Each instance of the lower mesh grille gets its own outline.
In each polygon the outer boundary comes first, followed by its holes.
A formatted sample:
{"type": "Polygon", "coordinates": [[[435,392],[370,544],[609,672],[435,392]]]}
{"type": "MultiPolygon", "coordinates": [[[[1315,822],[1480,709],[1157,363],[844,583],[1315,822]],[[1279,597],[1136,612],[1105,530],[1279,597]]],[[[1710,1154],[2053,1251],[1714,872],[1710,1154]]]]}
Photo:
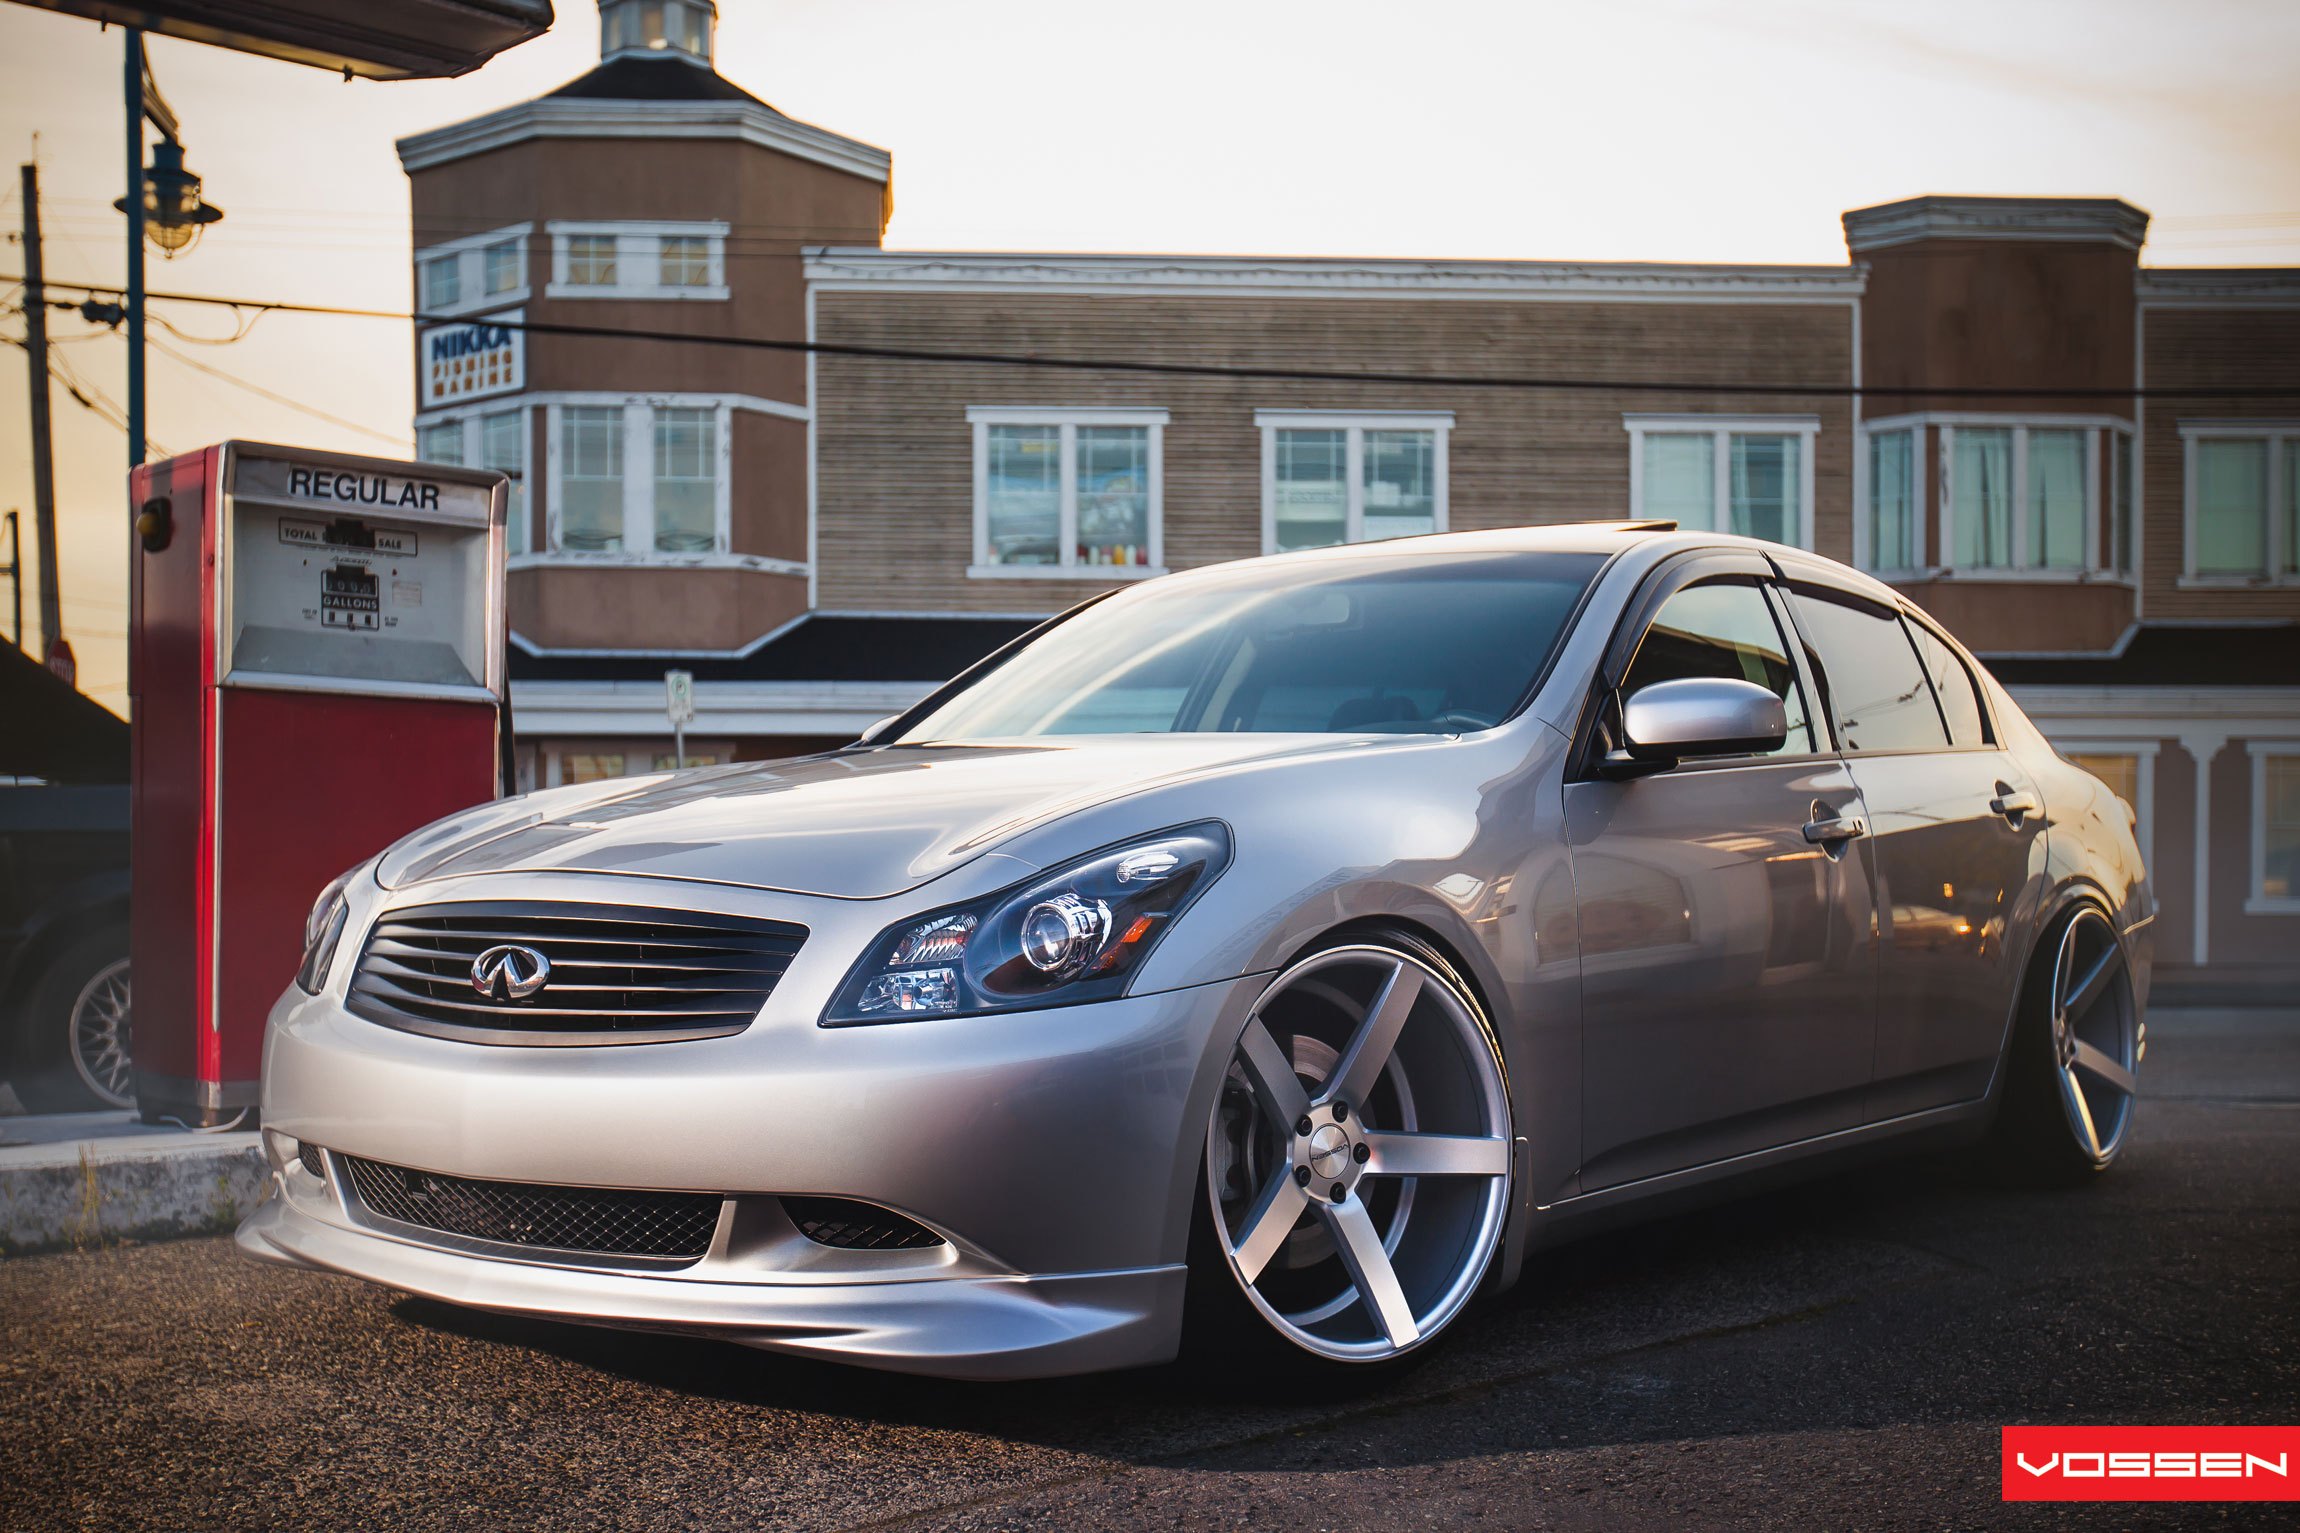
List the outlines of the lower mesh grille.
{"type": "Polygon", "coordinates": [[[367,1211],[388,1220],[473,1241],[578,1254],[693,1262],[708,1253],[724,1199],[714,1194],[582,1188],[464,1179],[341,1156],[356,1198],[367,1211]]]}
{"type": "Polygon", "coordinates": [[[805,1237],[819,1244],[842,1249],[899,1250],[927,1248],[945,1244],[939,1235],[900,1215],[867,1203],[836,1198],[786,1197],[781,1200],[789,1217],[805,1237]]]}
{"type": "Polygon", "coordinates": [[[302,1141],[299,1147],[299,1158],[303,1169],[316,1178],[325,1178],[326,1172],[324,1158],[324,1153],[320,1147],[308,1141],[302,1141]]]}

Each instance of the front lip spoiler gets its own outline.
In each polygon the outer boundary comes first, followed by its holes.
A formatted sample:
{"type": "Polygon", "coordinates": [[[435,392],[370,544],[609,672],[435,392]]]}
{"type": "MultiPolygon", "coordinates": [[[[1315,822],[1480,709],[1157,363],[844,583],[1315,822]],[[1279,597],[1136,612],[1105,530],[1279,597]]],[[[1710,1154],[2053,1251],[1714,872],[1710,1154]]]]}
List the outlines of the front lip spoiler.
{"type": "Polygon", "coordinates": [[[1161,1363],[1177,1355],[1186,1269],[1180,1265],[1048,1276],[1006,1275],[941,1276],[902,1281],[785,1283],[708,1281],[499,1261],[388,1239],[316,1220],[292,1207],[276,1187],[236,1232],[236,1245],[259,1261],[342,1274],[430,1299],[493,1312],[564,1322],[703,1336],[795,1355],[903,1372],[979,1381],[1041,1378],[1161,1363]]]}

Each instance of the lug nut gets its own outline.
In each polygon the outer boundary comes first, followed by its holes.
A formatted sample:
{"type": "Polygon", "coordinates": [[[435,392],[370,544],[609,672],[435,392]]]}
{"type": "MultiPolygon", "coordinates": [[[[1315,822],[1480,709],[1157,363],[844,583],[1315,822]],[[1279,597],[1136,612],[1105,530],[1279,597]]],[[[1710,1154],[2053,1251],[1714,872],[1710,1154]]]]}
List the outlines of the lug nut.
{"type": "Polygon", "coordinates": [[[1332,1201],[1337,1204],[1345,1202],[1348,1197],[1348,1189],[1346,1185],[1336,1185],[1332,1191],[1332,1201]]]}
{"type": "Polygon", "coordinates": [[[1349,1114],[1349,1108],[1346,1102],[1337,1100],[1333,1105],[1333,1116],[1337,1122],[1347,1121],[1349,1114]]]}
{"type": "Polygon", "coordinates": [[[1297,1184],[1306,1187],[1312,1179],[1312,1174],[1308,1166],[1296,1166],[1294,1175],[1297,1184]]]}
{"type": "Polygon", "coordinates": [[[1298,1137],[1307,1137],[1312,1131],[1312,1120],[1305,1114],[1298,1119],[1294,1129],[1298,1137]]]}
{"type": "Polygon", "coordinates": [[[1370,1147],[1361,1141],[1353,1148],[1353,1157],[1356,1162],[1362,1165],[1370,1159],[1370,1147]]]}

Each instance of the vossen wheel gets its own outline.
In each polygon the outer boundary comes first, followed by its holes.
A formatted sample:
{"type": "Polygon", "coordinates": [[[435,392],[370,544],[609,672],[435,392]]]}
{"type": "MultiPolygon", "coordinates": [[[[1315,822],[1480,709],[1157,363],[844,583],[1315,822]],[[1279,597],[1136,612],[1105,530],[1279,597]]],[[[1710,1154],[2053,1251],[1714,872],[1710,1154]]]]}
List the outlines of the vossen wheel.
{"type": "Polygon", "coordinates": [[[1276,1353],[1314,1366],[1390,1364],[1424,1347],[1458,1316],[1476,1291],[1500,1243],[1510,1204],[1512,1132],[1506,1084],[1492,1029],[1474,997],[1438,956],[1403,941],[1371,940],[1315,951],[1279,974],[1260,999],[1237,1044],[1208,1124],[1195,1291],[1222,1290],[1227,1312],[1224,1328],[1277,1339],[1276,1353]]]}
{"type": "Polygon", "coordinates": [[[2139,1068],[2145,1053],[2145,1032],[2124,949],[2105,914],[2087,904],[2069,915],[2036,963],[2011,1049],[1999,1141],[2011,1174],[2050,1181],[2083,1181],[2108,1168],[2122,1149],[2132,1124],[2139,1068]]]}
{"type": "Polygon", "coordinates": [[[31,1112],[67,1112],[133,1106],[132,997],[127,931],[107,927],[66,943],[32,986],[20,1018],[12,1086],[31,1112]]]}

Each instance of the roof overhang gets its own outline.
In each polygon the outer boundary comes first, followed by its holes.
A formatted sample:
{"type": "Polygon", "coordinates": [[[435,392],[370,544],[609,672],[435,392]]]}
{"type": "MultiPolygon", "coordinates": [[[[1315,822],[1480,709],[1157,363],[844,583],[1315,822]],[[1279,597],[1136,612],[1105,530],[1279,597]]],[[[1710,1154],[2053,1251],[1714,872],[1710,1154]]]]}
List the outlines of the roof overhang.
{"type": "Polygon", "coordinates": [[[1923,240],[1959,240],[2102,243],[2138,251],[2145,239],[2150,214],[2118,199],[1923,196],[1846,212],[1841,216],[1848,247],[1854,255],[1923,240]]]}
{"type": "Polygon", "coordinates": [[[885,150],[791,119],[751,101],[637,101],[546,97],[396,141],[404,171],[412,173],[523,142],[545,139],[730,139],[787,154],[884,185],[891,179],[891,155],[885,150]]]}
{"type": "Polygon", "coordinates": [[[26,3],[104,23],[137,26],[150,32],[378,80],[441,78],[467,74],[500,52],[544,34],[555,20],[551,0],[299,0],[292,5],[273,0],[147,0],[137,4],[112,0],[22,0],[26,3]]]}

